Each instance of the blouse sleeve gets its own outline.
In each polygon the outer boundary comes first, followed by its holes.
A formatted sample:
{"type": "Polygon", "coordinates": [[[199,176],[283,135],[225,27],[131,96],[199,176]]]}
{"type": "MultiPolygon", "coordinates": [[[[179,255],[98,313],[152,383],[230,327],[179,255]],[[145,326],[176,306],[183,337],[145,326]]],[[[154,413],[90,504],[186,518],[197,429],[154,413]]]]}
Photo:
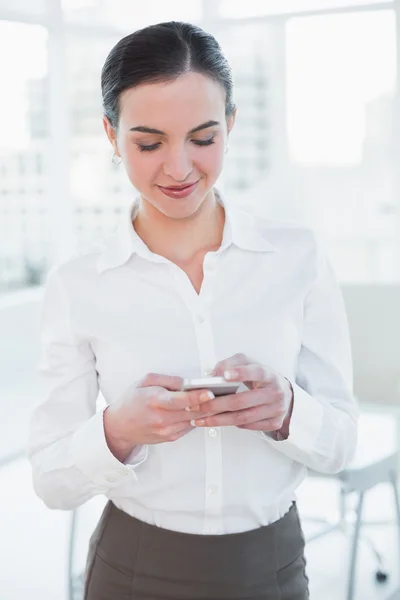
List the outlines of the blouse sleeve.
{"type": "Polygon", "coordinates": [[[137,448],[129,458],[129,464],[120,463],[109,450],[105,436],[103,422],[103,410],[96,412],[96,405],[99,389],[94,355],[89,340],[81,338],[72,330],[67,297],[60,274],[54,270],[49,276],[46,288],[41,327],[42,355],[39,369],[42,391],[39,405],[35,408],[31,417],[28,445],[28,455],[31,462],[34,488],[37,494],[50,508],[71,509],[80,505],[98,494],[104,494],[128,480],[138,480],[134,469],[147,457],[147,447],[137,448]]]}
{"type": "Polygon", "coordinates": [[[306,298],[304,306],[304,324],[301,350],[298,357],[295,380],[291,382],[294,394],[294,401],[288,438],[279,440],[267,434],[261,434],[269,443],[291,458],[318,472],[327,473],[336,473],[348,465],[355,452],[357,436],[358,407],[352,391],[353,382],[351,349],[348,323],[342,294],[329,261],[324,251],[317,246],[315,254],[317,262],[316,277],[306,298]]]}

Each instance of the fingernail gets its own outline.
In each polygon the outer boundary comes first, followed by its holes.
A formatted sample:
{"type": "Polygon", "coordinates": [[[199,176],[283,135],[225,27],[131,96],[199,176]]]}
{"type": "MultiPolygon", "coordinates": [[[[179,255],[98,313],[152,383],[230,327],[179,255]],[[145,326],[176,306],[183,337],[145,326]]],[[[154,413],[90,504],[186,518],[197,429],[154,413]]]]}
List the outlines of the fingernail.
{"type": "Polygon", "coordinates": [[[237,378],[238,374],[238,372],[234,370],[226,370],[224,373],[224,378],[228,380],[229,379],[233,379],[237,378]]]}
{"type": "Polygon", "coordinates": [[[202,401],[211,400],[215,398],[215,395],[210,391],[206,391],[208,392],[203,392],[200,396],[200,400],[202,401]]]}
{"type": "Polygon", "coordinates": [[[202,426],[205,425],[205,420],[203,419],[199,419],[197,420],[193,420],[190,422],[194,427],[198,426],[202,426]]]}

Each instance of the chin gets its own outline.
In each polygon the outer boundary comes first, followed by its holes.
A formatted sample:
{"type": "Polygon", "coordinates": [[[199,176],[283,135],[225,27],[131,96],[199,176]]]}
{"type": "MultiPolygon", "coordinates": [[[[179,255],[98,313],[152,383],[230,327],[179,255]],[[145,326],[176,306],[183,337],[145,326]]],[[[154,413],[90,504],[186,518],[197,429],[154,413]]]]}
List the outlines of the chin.
{"type": "Polygon", "coordinates": [[[199,209],[208,196],[209,190],[205,191],[195,190],[197,191],[184,198],[168,198],[161,190],[157,190],[156,194],[156,198],[149,200],[152,206],[167,217],[177,219],[191,218],[199,209]]]}

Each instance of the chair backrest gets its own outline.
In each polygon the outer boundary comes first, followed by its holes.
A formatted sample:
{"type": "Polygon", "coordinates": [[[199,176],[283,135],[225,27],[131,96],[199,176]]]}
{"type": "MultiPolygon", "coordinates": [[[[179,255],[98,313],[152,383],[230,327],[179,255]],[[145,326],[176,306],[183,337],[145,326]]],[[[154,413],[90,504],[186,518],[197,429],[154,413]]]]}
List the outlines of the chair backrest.
{"type": "Polygon", "coordinates": [[[354,392],[361,402],[387,404],[400,406],[400,284],[342,284],[342,289],[348,317],[351,337],[354,367],[354,392]]]}

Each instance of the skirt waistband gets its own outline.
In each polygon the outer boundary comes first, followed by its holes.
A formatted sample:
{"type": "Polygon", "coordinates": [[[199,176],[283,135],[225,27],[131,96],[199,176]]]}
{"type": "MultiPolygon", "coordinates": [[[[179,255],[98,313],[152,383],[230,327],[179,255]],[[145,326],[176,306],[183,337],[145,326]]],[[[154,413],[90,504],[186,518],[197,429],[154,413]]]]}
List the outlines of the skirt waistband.
{"type": "MultiPolygon", "coordinates": [[[[288,513],[281,519],[269,525],[245,532],[219,535],[195,535],[167,530],[142,522],[122,511],[109,501],[91,539],[88,561],[89,574],[96,559],[112,568],[128,581],[132,581],[137,593],[131,598],[187,598],[266,598],[270,596],[257,596],[257,590],[277,589],[278,573],[289,573],[287,567],[298,564],[299,585],[306,589],[307,583],[304,574],[304,540],[296,504],[292,505],[288,513]],[[207,595],[211,590],[218,591],[218,596],[207,595]]],[[[301,595],[295,598],[308,597],[301,595]]]]}

